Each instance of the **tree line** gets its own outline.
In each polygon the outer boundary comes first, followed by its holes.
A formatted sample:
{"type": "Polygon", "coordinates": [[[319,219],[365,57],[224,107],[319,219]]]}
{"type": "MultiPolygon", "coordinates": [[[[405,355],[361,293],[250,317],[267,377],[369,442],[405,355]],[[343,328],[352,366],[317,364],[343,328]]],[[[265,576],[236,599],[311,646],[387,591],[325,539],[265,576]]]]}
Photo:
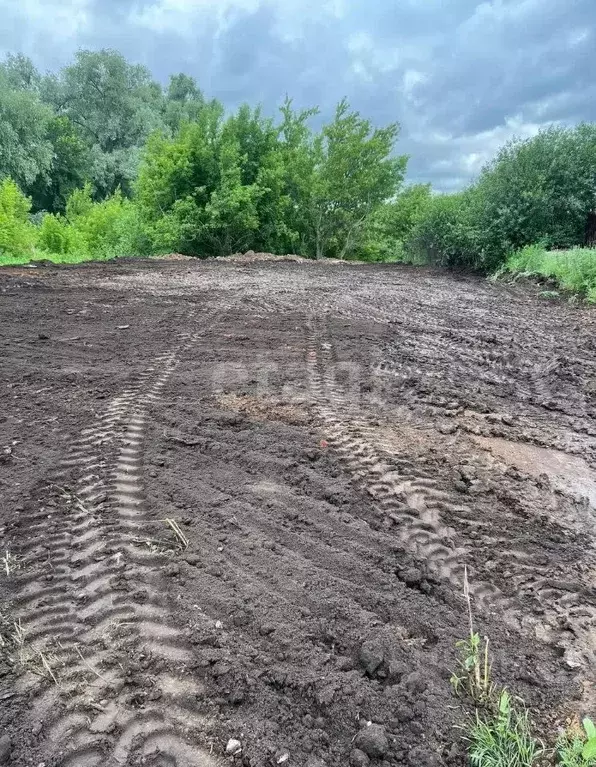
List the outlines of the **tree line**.
{"type": "MultiPolygon", "coordinates": [[[[294,252],[313,257],[354,257],[364,246],[371,217],[384,202],[399,193],[408,158],[393,153],[400,126],[375,127],[341,100],[331,121],[315,132],[311,126],[318,109],[295,110],[289,98],[281,106],[278,120],[263,115],[259,107],[243,105],[234,114],[226,114],[221,102],[205,99],[195,81],[182,73],[171,77],[166,89],[153,81],[147,68],[129,64],[117,51],[79,51],[73,64],[54,74],[42,76],[24,56],[9,56],[0,67],[0,178],[10,179],[30,201],[27,213],[40,214],[36,245],[46,250],[112,247],[93,240],[92,234],[118,242],[118,232],[127,229],[126,241],[119,244],[129,252],[156,252],[172,250],[199,256],[224,255],[249,248],[279,252],[294,252]]],[[[4,186],[4,198],[14,200],[15,188],[4,186]]],[[[21,238],[22,244],[34,240],[32,229],[21,238]]],[[[25,205],[22,201],[18,209],[23,223],[25,205]]]]}
{"type": "Polygon", "coordinates": [[[194,79],[182,73],[173,75],[165,87],[156,82],[147,68],[129,63],[118,51],[78,51],[73,62],[56,73],[41,74],[25,56],[9,55],[0,65],[0,252],[21,258],[32,252],[95,258],[174,251],[204,257],[251,249],[313,257],[358,258],[367,260],[429,262],[451,267],[495,270],[514,251],[538,242],[551,249],[582,244],[588,215],[596,205],[596,126],[587,123],[573,128],[552,127],[527,140],[507,143],[468,188],[455,194],[434,194],[429,184],[404,185],[408,158],[396,152],[399,124],[377,127],[341,100],[331,120],[314,130],[318,109],[297,110],[287,97],[276,118],[264,115],[259,107],[244,105],[230,115],[217,100],[207,100],[194,79]]]}

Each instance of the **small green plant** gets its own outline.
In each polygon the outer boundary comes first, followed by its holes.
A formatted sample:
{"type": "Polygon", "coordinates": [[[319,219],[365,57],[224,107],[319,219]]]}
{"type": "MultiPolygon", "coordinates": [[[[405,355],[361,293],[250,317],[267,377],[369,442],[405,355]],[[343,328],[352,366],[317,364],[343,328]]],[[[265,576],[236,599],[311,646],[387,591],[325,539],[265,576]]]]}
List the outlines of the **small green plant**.
{"type": "Polygon", "coordinates": [[[591,719],[585,718],[582,723],[583,729],[579,727],[569,730],[560,737],[557,743],[556,753],[557,755],[557,764],[563,767],[596,767],[596,727],[591,719]]]}
{"type": "Polygon", "coordinates": [[[469,734],[466,738],[469,742],[469,756],[472,767],[533,767],[544,753],[544,748],[531,734],[528,713],[523,707],[519,711],[513,704],[510,694],[504,689],[499,697],[497,714],[483,718],[476,712],[476,720],[470,729],[469,734]]]}
{"type": "Polygon", "coordinates": [[[490,705],[496,698],[496,689],[491,678],[491,665],[489,659],[489,641],[488,636],[481,640],[480,635],[475,631],[472,611],[467,568],[464,569],[464,595],[467,605],[469,628],[469,634],[467,638],[457,642],[455,646],[459,649],[458,668],[452,675],[450,681],[454,692],[459,695],[466,693],[477,705],[490,705]]]}

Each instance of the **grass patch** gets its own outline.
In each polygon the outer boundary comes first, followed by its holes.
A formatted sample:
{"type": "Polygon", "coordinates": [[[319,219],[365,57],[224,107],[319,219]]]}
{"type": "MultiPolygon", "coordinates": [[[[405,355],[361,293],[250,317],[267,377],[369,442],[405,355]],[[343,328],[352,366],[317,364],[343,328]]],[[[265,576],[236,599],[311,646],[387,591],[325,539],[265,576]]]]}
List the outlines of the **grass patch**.
{"type": "Polygon", "coordinates": [[[544,748],[532,737],[528,713],[525,707],[517,708],[514,704],[509,693],[504,689],[499,696],[498,709],[494,715],[483,717],[476,711],[476,720],[472,725],[466,739],[470,743],[469,754],[471,767],[533,767],[544,753],[544,748]]]}
{"type": "Polygon", "coordinates": [[[77,253],[55,253],[40,251],[39,251],[18,256],[0,252],[0,266],[21,266],[37,262],[50,262],[54,264],[76,264],[89,261],[108,261],[115,257],[111,255],[102,256],[95,254],[93,255],[85,252],[77,253]]]}
{"type": "Polygon", "coordinates": [[[458,697],[467,699],[473,706],[473,716],[467,716],[460,728],[468,745],[469,767],[596,767],[596,727],[589,717],[557,736],[546,733],[545,740],[552,745],[547,748],[541,739],[535,735],[527,707],[521,698],[513,697],[505,687],[498,686],[493,680],[488,638],[481,639],[474,627],[467,570],[464,574],[464,596],[466,600],[469,629],[468,636],[456,644],[458,651],[457,668],[451,677],[452,689],[458,697]]]}
{"type": "Polygon", "coordinates": [[[497,276],[501,276],[505,273],[526,276],[538,276],[553,280],[563,289],[583,295],[588,301],[596,303],[596,249],[579,247],[566,250],[547,250],[542,244],[528,246],[511,254],[497,276]]]}

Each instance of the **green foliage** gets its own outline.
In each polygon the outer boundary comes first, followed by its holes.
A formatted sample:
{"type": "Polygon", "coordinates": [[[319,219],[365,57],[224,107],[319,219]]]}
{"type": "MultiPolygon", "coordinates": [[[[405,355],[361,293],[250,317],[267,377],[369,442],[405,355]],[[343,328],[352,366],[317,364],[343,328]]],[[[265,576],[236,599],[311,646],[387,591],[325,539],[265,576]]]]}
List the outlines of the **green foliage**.
{"type": "Polygon", "coordinates": [[[500,693],[497,714],[483,717],[477,713],[475,721],[471,727],[467,739],[469,743],[469,756],[472,767],[531,767],[536,764],[545,751],[531,735],[528,713],[524,708],[520,710],[514,705],[508,692],[504,690],[500,693]]]}
{"type": "MultiPolygon", "coordinates": [[[[545,252],[572,248],[583,242],[588,213],[596,209],[596,124],[583,124],[573,128],[552,127],[525,141],[514,140],[503,147],[469,188],[456,194],[432,196],[428,185],[414,185],[400,192],[408,158],[394,154],[398,124],[376,129],[342,100],[332,120],[315,133],[309,123],[318,110],[295,111],[289,98],[282,106],[278,124],[245,105],[225,119],[222,104],[206,100],[193,77],[175,74],[163,89],[144,66],[129,64],[118,51],[80,51],[73,62],[54,75],[42,76],[27,57],[9,54],[0,65],[0,180],[11,177],[32,201],[32,211],[65,214],[70,194],[90,182],[93,202],[110,201],[119,189],[124,198],[139,197],[134,211],[119,201],[117,219],[134,218],[134,240],[159,250],[172,249],[204,256],[245,248],[298,253],[311,257],[363,258],[367,260],[425,262],[451,267],[496,271],[515,253],[536,242],[544,242],[545,252]]],[[[575,254],[568,265],[541,256],[541,267],[596,302],[590,255],[575,254]]],[[[55,222],[48,222],[48,241],[56,242],[55,222]]],[[[94,214],[98,219],[112,215],[104,210],[94,214]]]]}
{"type": "Polygon", "coordinates": [[[61,255],[71,254],[75,252],[85,250],[85,244],[81,241],[77,242],[72,227],[69,227],[67,221],[58,215],[50,214],[44,215],[38,231],[37,242],[38,247],[42,250],[52,254],[61,255]]]}
{"type": "Polygon", "coordinates": [[[88,149],[75,130],[73,125],[67,117],[53,117],[49,122],[46,135],[52,147],[52,161],[46,177],[30,188],[34,210],[58,211],[64,212],[67,198],[76,189],[82,187],[89,172],[90,154],[88,149]]]}
{"type": "Polygon", "coordinates": [[[393,261],[410,262],[416,262],[421,260],[420,255],[416,257],[412,250],[408,250],[405,246],[409,240],[416,225],[431,201],[431,189],[429,184],[418,184],[407,187],[393,199],[383,203],[370,218],[366,228],[366,241],[359,255],[363,260],[389,262],[393,261]]]}
{"type": "Polygon", "coordinates": [[[461,266],[493,271],[505,262],[509,253],[540,241],[551,248],[568,248],[583,242],[587,217],[596,205],[596,124],[582,124],[573,129],[550,128],[525,141],[513,141],[506,145],[482,172],[478,181],[463,193],[435,198],[417,226],[409,247],[429,261],[448,266],[461,266]]]}
{"type": "Polygon", "coordinates": [[[51,259],[62,261],[77,261],[91,259],[105,259],[117,256],[138,255],[149,252],[149,244],[144,233],[138,210],[134,203],[125,199],[119,191],[109,198],[101,202],[93,202],[89,184],[82,189],[73,191],[66,204],[66,215],[47,214],[42,219],[37,234],[37,249],[51,259]]]}
{"type": "Polygon", "coordinates": [[[573,129],[551,128],[526,141],[508,143],[498,154],[494,161],[483,171],[476,188],[483,221],[487,226],[484,239],[486,251],[492,261],[497,263],[510,249],[517,249],[540,240],[546,240],[551,247],[568,247],[582,242],[588,214],[596,202],[596,126],[584,124],[573,129]]]}
{"type": "Polygon", "coordinates": [[[0,185],[0,255],[12,257],[25,257],[32,252],[36,234],[34,226],[29,222],[29,214],[31,207],[31,202],[20,190],[16,183],[10,179],[5,179],[0,185]]]}
{"type": "Polygon", "coordinates": [[[13,54],[9,53],[0,65],[0,77],[3,77],[10,88],[16,90],[27,91],[38,93],[40,88],[42,78],[31,60],[27,57],[21,54],[13,54]]]}
{"type": "Polygon", "coordinates": [[[95,195],[99,197],[110,195],[119,187],[129,191],[136,174],[138,155],[133,150],[141,146],[149,133],[161,124],[162,95],[160,86],[152,81],[149,71],[143,66],[129,64],[121,54],[110,50],[77,52],[75,62],[61,71],[58,76],[46,78],[42,86],[42,94],[60,116],[66,116],[77,129],[78,134],[90,153],[89,175],[93,182],[95,195]]]}
{"type": "Polygon", "coordinates": [[[472,630],[467,638],[456,643],[459,652],[458,665],[458,670],[452,674],[450,681],[456,694],[467,693],[478,705],[490,705],[495,695],[495,688],[491,679],[491,667],[489,661],[489,641],[486,636],[483,641],[477,632],[472,630]]]}
{"type": "Polygon", "coordinates": [[[18,90],[13,87],[11,78],[5,73],[5,67],[0,67],[0,179],[10,177],[23,189],[27,191],[36,183],[47,183],[51,169],[53,152],[51,142],[48,136],[49,127],[52,117],[52,110],[42,103],[35,92],[28,90],[18,90]]]}
{"type": "Polygon", "coordinates": [[[335,256],[343,258],[353,254],[364,236],[367,221],[387,197],[395,193],[403,175],[406,159],[390,157],[398,126],[373,131],[369,122],[348,110],[347,102],[340,103],[334,121],[314,137],[306,123],[314,111],[294,113],[288,100],[282,108],[282,121],[279,126],[245,105],[225,121],[219,104],[204,105],[196,121],[184,125],[174,139],[159,131],[149,139],[137,183],[138,201],[154,246],[202,256],[219,255],[250,248],[285,252],[296,251],[309,256],[335,256]]]}
{"type": "Polygon", "coordinates": [[[535,244],[521,249],[511,254],[507,260],[502,271],[507,271],[515,274],[536,275],[555,280],[561,288],[584,294],[589,298],[596,289],[596,250],[591,248],[573,248],[569,250],[547,250],[543,244],[535,244]]]}
{"type": "Polygon", "coordinates": [[[204,97],[193,77],[181,73],[176,75],[172,75],[166,93],[164,103],[162,108],[164,125],[174,134],[178,131],[182,124],[196,120],[205,104],[204,97]]]}
{"type": "Polygon", "coordinates": [[[460,193],[445,195],[438,195],[429,199],[415,220],[407,242],[407,250],[421,260],[433,264],[450,267],[476,268],[480,266],[479,259],[479,235],[475,221],[473,201],[473,192],[465,191],[460,193]]]}
{"type": "Polygon", "coordinates": [[[80,51],[73,62],[55,74],[42,77],[27,57],[9,55],[0,66],[0,177],[12,177],[32,200],[33,211],[64,215],[48,219],[39,233],[43,247],[62,254],[82,247],[66,228],[75,226],[71,208],[81,202],[75,191],[85,187],[86,206],[106,201],[86,218],[88,230],[77,224],[79,236],[93,249],[97,230],[105,231],[107,252],[113,247],[113,228],[105,222],[134,215],[120,198],[136,196],[134,232],[145,232],[144,244],[157,250],[172,249],[203,256],[223,254],[247,248],[321,256],[397,259],[403,256],[402,240],[417,204],[416,190],[379,213],[388,200],[394,200],[403,179],[407,158],[392,154],[398,134],[398,124],[376,129],[342,100],[332,121],[315,134],[308,123],[318,110],[294,111],[288,98],[282,107],[279,124],[246,104],[225,119],[222,104],[206,101],[195,80],[184,74],[173,75],[166,89],[154,81],[145,67],[128,63],[118,51],[80,51]],[[378,246],[372,240],[377,236],[384,241],[378,246]],[[394,226],[399,238],[389,235],[394,226]]]}
{"type": "Polygon", "coordinates": [[[582,723],[583,729],[577,728],[562,735],[557,742],[557,763],[563,767],[596,767],[596,727],[590,718],[585,718],[582,723]]]}
{"type": "Polygon", "coordinates": [[[194,80],[183,74],[173,76],[165,93],[159,84],[152,80],[150,73],[144,66],[129,64],[121,54],[113,50],[90,51],[81,50],[77,53],[75,62],[58,73],[42,80],[39,89],[43,99],[52,107],[57,115],[67,119],[80,143],[73,160],[79,180],[84,177],[92,181],[94,199],[101,199],[114,193],[118,187],[128,196],[136,179],[142,146],[150,134],[158,128],[173,133],[184,123],[196,119],[204,105],[204,99],[194,80]]]}
{"type": "Polygon", "coordinates": [[[560,736],[554,749],[547,750],[532,734],[528,712],[523,701],[519,699],[514,700],[506,689],[497,687],[492,681],[488,637],[483,642],[475,631],[467,569],[464,569],[464,597],[466,604],[469,631],[467,638],[456,643],[459,652],[458,669],[451,677],[451,684],[455,694],[467,696],[474,704],[475,712],[474,718],[461,728],[466,732],[464,738],[468,743],[469,760],[472,767],[530,767],[539,763],[543,765],[554,764],[566,767],[596,767],[596,728],[590,719],[583,719],[583,731],[577,727],[560,736]]]}
{"type": "Polygon", "coordinates": [[[368,221],[385,200],[395,194],[403,179],[408,157],[393,157],[392,153],[400,128],[396,123],[382,129],[373,129],[369,121],[350,111],[347,100],[338,103],[334,120],[323,128],[311,144],[314,157],[314,171],[306,204],[307,235],[313,244],[315,257],[331,256],[345,258],[351,255],[363,241],[368,221]]]}

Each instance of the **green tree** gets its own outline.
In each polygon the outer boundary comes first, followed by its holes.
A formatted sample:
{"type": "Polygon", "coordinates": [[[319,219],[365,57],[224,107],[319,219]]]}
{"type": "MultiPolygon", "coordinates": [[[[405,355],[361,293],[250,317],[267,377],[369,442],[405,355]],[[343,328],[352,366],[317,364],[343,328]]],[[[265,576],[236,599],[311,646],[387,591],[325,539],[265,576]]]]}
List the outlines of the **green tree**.
{"type": "Polygon", "coordinates": [[[60,116],[67,116],[90,151],[91,178],[97,199],[107,196],[119,188],[129,195],[138,168],[139,150],[150,133],[163,124],[161,112],[163,96],[160,86],[152,80],[150,73],[144,66],[129,64],[121,54],[111,50],[91,51],[82,50],[77,53],[75,63],[63,69],[58,76],[46,78],[42,86],[42,94],[60,116]]]}
{"type": "Polygon", "coordinates": [[[239,143],[233,137],[224,134],[219,149],[219,180],[205,209],[205,223],[201,238],[204,242],[208,252],[224,256],[242,250],[246,250],[251,247],[255,233],[259,226],[259,221],[257,205],[261,190],[256,183],[242,184],[243,167],[246,163],[246,156],[241,155],[239,143]]]}
{"type": "Polygon", "coordinates": [[[316,258],[326,256],[347,257],[356,251],[362,241],[368,220],[384,201],[396,194],[404,176],[407,163],[407,156],[393,156],[392,152],[399,133],[399,126],[395,123],[385,128],[373,129],[369,120],[364,119],[356,112],[351,112],[345,98],[337,107],[334,120],[323,128],[312,144],[315,163],[313,182],[306,211],[316,258]]]}
{"type": "Polygon", "coordinates": [[[467,190],[460,193],[437,195],[429,200],[416,219],[406,244],[406,251],[416,259],[447,267],[478,268],[479,238],[475,213],[473,191],[467,190]]]}
{"type": "Polygon", "coordinates": [[[371,217],[366,232],[366,241],[361,254],[366,260],[385,261],[397,261],[408,260],[405,244],[409,239],[416,224],[430,203],[431,199],[431,184],[416,184],[405,188],[393,199],[383,203],[371,217]]]}
{"type": "Polygon", "coordinates": [[[53,156],[52,144],[48,136],[49,127],[52,117],[52,111],[48,106],[42,103],[36,93],[32,91],[15,89],[7,75],[0,69],[0,178],[10,177],[23,189],[28,191],[35,184],[48,182],[53,156]]]}
{"type": "Polygon", "coordinates": [[[31,59],[21,54],[14,54],[8,53],[5,59],[0,65],[0,76],[4,77],[10,88],[17,90],[24,90],[39,93],[39,91],[42,80],[41,76],[31,60],[31,59]]]}
{"type": "MultiPolygon", "coordinates": [[[[258,220],[258,227],[250,227],[250,247],[257,250],[286,251],[290,244],[288,234],[289,230],[284,219],[284,215],[288,208],[288,203],[283,160],[280,141],[280,129],[271,119],[263,117],[260,107],[252,109],[247,105],[242,105],[224,124],[222,130],[222,144],[229,142],[237,145],[241,185],[250,188],[246,201],[248,214],[254,204],[256,207],[255,214],[258,220]]],[[[248,220],[253,215],[251,211],[248,220]]]]}
{"type": "Polygon", "coordinates": [[[565,247],[582,243],[588,213],[596,206],[596,124],[584,124],[572,129],[552,127],[525,141],[512,141],[501,149],[494,160],[484,169],[474,189],[474,214],[478,229],[482,232],[479,265],[491,269],[503,261],[508,252],[539,241],[546,241],[550,246],[565,247]]]}
{"type": "Polygon", "coordinates": [[[176,133],[184,123],[195,121],[198,117],[201,110],[205,105],[205,99],[194,78],[182,73],[170,77],[163,104],[163,123],[168,127],[172,134],[176,133]]]}
{"type": "Polygon", "coordinates": [[[317,158],[313,144],[315,139],[308,122],[320,112],[317,108],[305,109],[297,112],[292,107],[292,101],[287,96],[280,110],[282,118],[279,128],[281,165],[280,172],[282,177],[281,188],[275,198],[278,209],[278,219],[283,222],[284,228],[282,252],[295,252],[302,255],[314,256],[313,239],[310,223],[305,217],[310,208],[315,177],[317,158]]]}
{"type": "Polygon", "coordinates": [[[174,249],[195,255],[209,255],[203,253],[205,229],[205,209],[220,181],[221,176],[218,153],[220,144],[223,107],[217,103],[213,103],[201,110],[196,122],[183,124],[178,134],[172,138],[162,132],[157,132],[149,138],[143,156],[136,191],[140,210],[155,248],[159,250],[174,249]]]}
{"type": "Polygon", "coordinates": [[[49,121],[46,136],[52,147],[52,160],[46,177],[41,179],[30,187],[34,210],[44,210],[52,212],[61,212],[65,210],[66,200],[73,191],[83,185],[90,174],[90,158],[88,148],[77,133],[67,117],[54,117],[49,121]]]}

